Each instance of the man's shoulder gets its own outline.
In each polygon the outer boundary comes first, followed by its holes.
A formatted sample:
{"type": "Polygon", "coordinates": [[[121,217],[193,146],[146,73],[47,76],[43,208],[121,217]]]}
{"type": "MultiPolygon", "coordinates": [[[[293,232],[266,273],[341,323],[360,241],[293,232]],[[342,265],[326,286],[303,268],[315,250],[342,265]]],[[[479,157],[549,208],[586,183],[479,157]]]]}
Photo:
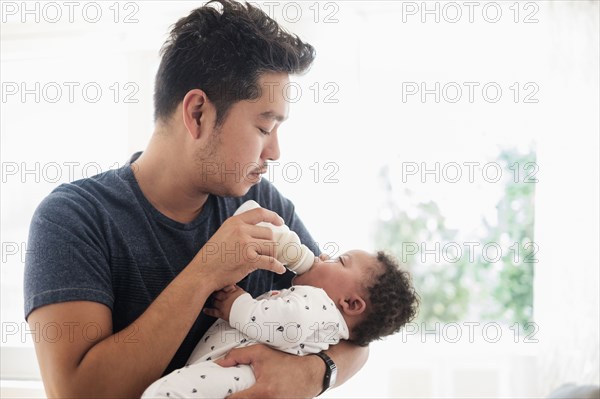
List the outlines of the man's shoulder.
{"type": "Polygon", "coordinates": [[[127,198],[127,192],[131,191],[127,182],[123,179],[123,175],[121,169],[110,170],[94,176],[85,178],[68,183],[61,184],[45,197],[38,206],[33,217],[41,217],[50,218],[65,222],[62,218],[69,217],[69,215],[90,216],[107,209],[113,206],[127,198]]]}

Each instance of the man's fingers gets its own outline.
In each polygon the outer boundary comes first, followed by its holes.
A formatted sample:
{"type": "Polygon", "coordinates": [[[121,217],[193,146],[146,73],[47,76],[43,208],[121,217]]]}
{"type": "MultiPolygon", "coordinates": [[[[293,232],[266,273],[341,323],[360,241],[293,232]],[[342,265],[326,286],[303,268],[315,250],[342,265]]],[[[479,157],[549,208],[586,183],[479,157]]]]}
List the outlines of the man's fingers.
{"type": "Polygon", "coordinates": [[[219,318],[220,316],[220,311],[216,310],[218,309],[210,308],[204,308],[203,311],[206,314],[213,317],[219,318]]]}
{"type": "Polygon", "coordinates": [[[232,293],[238,290],[241,290],[241,288],[234,284],[235,285],[230,285],[226,286],[220,290],[216,291],[213,293],[213,297],[218,301],[222,301],[227,299],[230,295],[232,293]]]}
{"type": "Polygon", "coordinates": [[[235,285],[229,285],[225,287],[221,290],[227,293],[229,293],[235,291],[238,287],[235,285]]]}
{"type": "Polygon", "coordinates": [[[234,366],[238,364],[252,364],[252,357],[250,354],[251,351],[234,349],[229,352],[223,357],[214,362],[223,367],[230,367],[234,366]]]}
{"type": "Polygon", "coordinates": [[[277,213],[263,208],[257,208],[237,215],[240,219],[246,223],[255,225],[261,222],[268,222],[278,226],[285,224],[283,220],[277,213]]]}
{"type": "Polygon", "coordinates": [[[248,228],[248,232],[251,237],[258,239],[273,241],[273,230],[270,228],[265,226],[253,225],[249,225],[248,228]]]}
{"type": "Polygon", "coordinates": [[[257,259],[257,255],[264,255],[272,257],[276,255],[278,243],[272,241],[266,240],[257,239],[250,242],[245,243],[243,249],[245,258],[250,261],[257,259]]]}
{"type": "Polygon", "coordinates": [[[221,291],[217,291],[213,293],[213,295],[214,299],[218,301],[222,301],[227,298],[228,294],[225,292],[221,291]]]}
{"type": "Polygon", "coordinates": [[[238,364],[233,360],[230,358],[224,357],[214,361],[214,362],[220,366],[223,367],[232,367],[238,364]]]}
{"type": "Polygon", "coordinates": [[[276,259],[269,256],[262,255],[258,255],[258,259],[251,265],[254,267],[260,269],[268,270],[274,272],[278,274],[282,274],[286,272],[286,269],[284,265],[276,259]]]}

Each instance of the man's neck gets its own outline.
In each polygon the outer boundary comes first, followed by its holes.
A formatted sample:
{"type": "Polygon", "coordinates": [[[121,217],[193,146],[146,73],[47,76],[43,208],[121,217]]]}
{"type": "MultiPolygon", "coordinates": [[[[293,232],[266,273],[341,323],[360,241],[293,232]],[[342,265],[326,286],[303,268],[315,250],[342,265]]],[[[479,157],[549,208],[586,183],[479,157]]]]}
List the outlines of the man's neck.
{"type": "Polygon", "coordinates": [[[176,162],[177,156],[169,153],[169,145],[158,145],[156,136],[154,136],[147,149],[131,166],[139,186],[146,199],[159,211],[166,216],[180,223],[188,223],[194,220],[201,212],[208,198],[208,193],[204,193],[194,188],[190,183],[185,172],[179,168],[176,162]],[[158,147],[161,151],[156,151],[158,147]]]}

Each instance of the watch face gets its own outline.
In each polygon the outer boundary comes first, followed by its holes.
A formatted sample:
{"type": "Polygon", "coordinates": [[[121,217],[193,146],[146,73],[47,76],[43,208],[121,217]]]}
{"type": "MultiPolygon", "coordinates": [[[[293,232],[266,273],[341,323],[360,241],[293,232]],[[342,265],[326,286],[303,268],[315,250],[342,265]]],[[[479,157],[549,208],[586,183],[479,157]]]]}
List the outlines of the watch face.
{"type": "Polygon", "coordinates": [[[335,385],[337,377],[337,369],[335,365],[333,365],[333,367],[331,371],[331,375],[329,385],[329,387],[333,387],[335,385]]]}

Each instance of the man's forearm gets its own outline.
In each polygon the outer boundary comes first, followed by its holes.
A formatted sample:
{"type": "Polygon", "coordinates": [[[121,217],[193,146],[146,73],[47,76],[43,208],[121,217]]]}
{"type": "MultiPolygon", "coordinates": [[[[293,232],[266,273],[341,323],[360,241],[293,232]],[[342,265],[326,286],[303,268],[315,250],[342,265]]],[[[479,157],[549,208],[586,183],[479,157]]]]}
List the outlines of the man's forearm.
{"type": "Polygon", "coordinates": [[[67,393],[80,397],[90,396],[99,397],[139,397],[148,385],[160,376],[171,360],[195,321],[212,289],[209,284],[202,284],[197,273],[189,266],[176,277],[136,321],[123,330],[102,340],[86,352],[73,374],[67,393]]]}
{"type": "Polygon", "coordinates": [[[369,352],[369,348],[355,345],[346,341],[341,341],[336,345],[331,346],[326,352],[336,364],[338,371],[335,387],[344,383],[357,373],[364,365],[368,358],[369,352]]]}
{"type": "MultiPolygon", "coordinates": [[[[120,339],[113,336],[106,339],[87,353],[78,369],[78,373],[85,373],[102,381],[114,382],[112,389],[129,386],[129,390],[121,392],[127,396],[134,395],[139,397],[146,387],[161,376],[191,328],[211,292],[207,292],[198,285],[191,284],[181,275],[171,283],[136,321],[119,334],[120,339]],[[98,378],[97,370],[102,370],[106,379],[98,378]],[[86,361],[89,357],[90,362],[87,368],[86,361]]],[[[118,392],[105,392],[110,396],[118,392]]]]}
{"type": "MultiPolygon", "coordinates": [[[[342,385],[359,371],[364,365],[368,359],[369,347],[361,347],[341,340],[338,344],[331,346],[326,352],[336,364],[338,372],[335,387],[342,385]]],[[[309,374],[308,379],[313,382],[305,388],[308,390],[313,386],[316,390],[312,391],[312,396],[318,395],[322,390],[322,385],[326,369],[324,361],[316,356],[306,356],[302,358],[311,363],[304,366],[309,374]]]]}

